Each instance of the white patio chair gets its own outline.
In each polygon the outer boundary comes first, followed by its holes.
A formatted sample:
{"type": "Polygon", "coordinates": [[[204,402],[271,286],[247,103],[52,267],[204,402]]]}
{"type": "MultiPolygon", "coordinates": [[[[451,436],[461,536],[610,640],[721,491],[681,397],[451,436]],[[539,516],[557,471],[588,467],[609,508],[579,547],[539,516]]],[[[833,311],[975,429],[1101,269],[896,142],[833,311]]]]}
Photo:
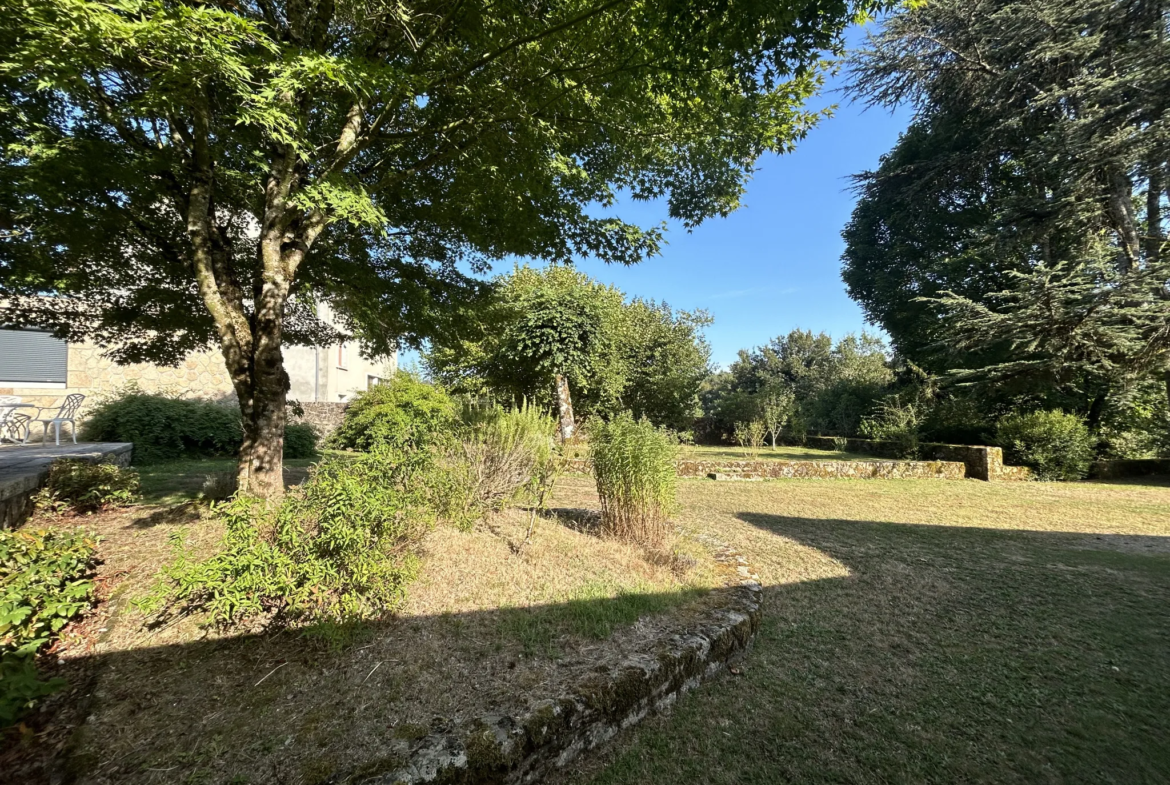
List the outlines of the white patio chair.
{"type": "Polygon", "coordinates": [[[74,444],[77,442],[75,417],[86,396],[82,394],[74,394],[67,395],[64,402],[51,416],[46,417],[42,416],[46,410],[41,408],[35,420],[43,425],[43,432],[42,443],[47,442],[47,430],[50,425],[54,426],[56,443],[59,447],[60,441],[60,429],[62,423],[69,423],[74,444]]]}
{"type": "Polygon", "coordinates": [[[30,437],[32,416],[12,409],[7,409],[8,415],[0,414],[0,441],[6,438],[14,443],[27,444],[30,437]]]}

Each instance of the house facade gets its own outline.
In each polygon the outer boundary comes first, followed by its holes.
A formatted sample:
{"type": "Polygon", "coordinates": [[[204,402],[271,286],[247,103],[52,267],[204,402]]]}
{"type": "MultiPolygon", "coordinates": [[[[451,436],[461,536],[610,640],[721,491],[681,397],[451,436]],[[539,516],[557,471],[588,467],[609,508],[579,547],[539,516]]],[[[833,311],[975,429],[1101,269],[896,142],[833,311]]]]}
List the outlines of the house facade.
{"type": "MultiPolygon", "coordinates": [[[[87,343],[67,343],[44,331],[0,328],[0,395],[17,395],[25,402],[46,407],[57,405],[70,393],[82,393],[88,396],[111,394],[134,382],[145,392],[159,392],[220,401],[236,399],[222,356],[217,348],[191,353],[175,367],[141,363],[120,365],[104,357],[101,347],[87,343]]],[[[369,360],[361,355],[358,342],[349,341],[327,347],[292,346],[284,349],[285,366],[290,378],[289,399],[304,403],[341,403],[394,374],[397,366],[397,355],[369,360]]]]}

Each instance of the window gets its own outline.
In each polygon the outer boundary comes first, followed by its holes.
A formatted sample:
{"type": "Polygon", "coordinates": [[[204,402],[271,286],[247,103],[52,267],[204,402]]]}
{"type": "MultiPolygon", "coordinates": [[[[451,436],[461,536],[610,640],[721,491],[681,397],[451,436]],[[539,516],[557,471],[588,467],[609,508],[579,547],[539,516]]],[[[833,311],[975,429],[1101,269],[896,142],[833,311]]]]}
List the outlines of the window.
{"type": "Polygon", "coordinates": [[[375,386],[382,383],[382,378],[378,376],[374,375],[367,375],[367,389],[373,388],[375,386]]]}
{"type": "Polygon", "coordinates": [[[337,367],[341,369],[347,369],[347,362],[348,356],[347,347],[345,343],[338,344],[337,361],[337,367]]]}
{"type": "Polygon", "coordinates": [[[43,386],[64,387],[67,381],[67,343],[44,331],[17,329],[0,329],[0,383],[11,385],[43,386]]]}

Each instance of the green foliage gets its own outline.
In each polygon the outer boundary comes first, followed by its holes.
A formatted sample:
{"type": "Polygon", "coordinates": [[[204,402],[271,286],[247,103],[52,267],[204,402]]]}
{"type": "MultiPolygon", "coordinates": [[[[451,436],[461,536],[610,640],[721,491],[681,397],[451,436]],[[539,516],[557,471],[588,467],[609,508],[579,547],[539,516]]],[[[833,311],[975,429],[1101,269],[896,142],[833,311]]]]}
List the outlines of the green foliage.
{"type": "Polygon", "coordinates": [[[141,493],[140,477],[136,471],[107,463],[96,463],[75,459],[58,459],[51,465],[47,482],[35,497],[36,507],[58,513],[68,510],[81,514],[94,512],[110,507],[126,506],[138,500],[141,493]]]}
{"type": "Polygon", "coordinates": [[[29,655],[40,649],[75,616],[89,606],[93,598],[93,583],[85,576],[92,566],[96,540],[82,531],[21,530],[0,532],[0,651],[29,655]]]}
{"type": "Polygon", "coordinates": [[[32,656],[22,656],[0,653],[0,730],[13,725],[25,714],[35,706],[39,699],[50,695],[67,685],[65,680],[57,677],[42,681],[32,656]]]}
{"type": "Polygon", "coordinates": [[[318,437],[316,430],[313,426],[307,423],[298,423],[285,426],[283,457],[287,459],[307,459],[316,457],[318,437]]]}
{"type": "Polygon", "coordinates": [[[524,492],[537,499],[547,493],[545,485],[555,480],[560,457],[555,447],[556,420],[540,409],[525,402],[519,407],[510,410],[497,405],[486,407],[469,407],[465,413],[465,432],[448,459],[454,476],[453,501],[459,508],[458,513],[447,513],[457,523],[469,525],[489,512],[498,510],[524,492]]]}
{"type": "MultiPolygon", "coordinates": [[[[834,344],[829,334],[795,330],[751,351],[743,350],[727,372],[712,376],[703,395],[705,427],[712,437],[725,438],[733,433],[736,424],[763,417],[765,404],[774,416],[774,421],[784,420],[787,425],[785,437],[799,442],[808,431],[856,435],[862,418],[873,410],[879,400],[890,392],[896,377],[879,338],[863,333],[860,337],[849,334],[834,344]],[[794,398],[790,407],[786,405],[788,393],[794,398]]],[[[775,440],[783,428],[770,429],[775,440]]]]}
{"type": "Polygon", "coordinates": [[[181,398],[170,395],[145,393],[132,384],[111,397],[99,402],[90,412],[81,429],[81,438],[92,441],[134,442],[133,460],[137,464],[147,464],[176,459],[233,455],[239,450],[243,436],[239,408],[202,400],[181,398]]]}
{"type": "Polygon", "coordinates": [[[853,90],[877,105],[915,105],[916,119],[878,169],[858,176],[860,198],[846,233],[844,280],[869,317],[887,329],[900,353],[938,374],[948,370],[1002,410],[1020,403],[1077,411],[1096,428],[1136,385],[1164,377],[1170,355],[1168,280],[1166,187],[1170,173],[1170,70],[1170,39],[1165,34],[1166,4],[1159,2],[1123,14],[1108,0],[1015,2],[996,0],[940,0],[903,7],[853,58],[853,90]]]}
{"type": "Polygon", "coordinates": [[[598,421],[591,424],[589,435],[589,457],[601,502],[603,529],[611,535],[650,547],[659,547],[669,534],[668,517],[676,506],[677,481],[676,466],[678,447],[666,432],[656,428],[646,420],[636,420],[628,413],[622,413],[609,422],[598,421]]]}
{"type": "Polygon", "coordinates": [[[918,457],[921,427],[921,405],[917,403],[902,403],[896,396],[892,399],[881,402],[875,415],[864,420],[861,425],[861,434],[867,438],[891,443],[897,457],[907,459],[914,459],[918,457]]]}
{"type": "Polygon", "coordinates": [[[832,440],[835,452],[844,453],[848,450],[848,438],[843,436],[835,436],[832,440]]]}
{"type": "Polygon", "coordinates": [[[94,598],[94,584],[87,576],[93,565],[96,541],[81,531],[21,530],[0,532],[0,729],[12,724],[39,699],[65,685],[61,679],[39,680],[33,659],[34,655],[51,641],[69,621],[89,607],[94,598]]]}
{"type": "Polygon", "coordinates": [[[795,394],[788,388],[778,385],[772,385],[760,393],[760,417],[768,435],[771,437],[773,450],[776,446],[782,430],[795,410],[796,406],[795,394]]]}
{"type": "Polygon", "coordinates": [[[449,443],[457,426],[457,406],[444,390],[401,370],[388,381],[361,392],[347,408],[343,422],[332,436],[332,442],[339,447],[367,451],[383,447],[403,451],[420,450],[449,443]]]}
{"type": "Polygon", "coordinates": [[[1055,410],[1008,414],[998,422],[996,434],[998,444],[1004,449],[1005,463],[1031,467],[1038,478],[1048,480],[1074,480],[1086,476],[1095,451],[1096,441],[1082,419],[1074,415],[1055,410]]]}
{"type": "Polygon", "coordinates": [[[408,455],[379,446],[373,452],[350,458],[326,459],[316,466],[305,483],[289,491],[279,507],[251,497],[238,497],[215,508],[225,523],[226,534],[216,555],[197,560],[184,548],[182,536],[176,538],[176,559],[161,571],[156,588],[140,605],[149,613],[206,612],[208,623],[224,627],[263,618],[275,624],[336,622],[345,623],[385,617],[400,604],[419,567],[414,546],[433,523],[437,467],[428,451],[408,455]]]}
{"type": "Polygon", "coordinates": [[[743,448],[753,457],[757,456],[764,443],[768,428],[764,421],[759,419],[754,419],[744,422],[736,423],[734,432],[736,441],[743,448]]]}

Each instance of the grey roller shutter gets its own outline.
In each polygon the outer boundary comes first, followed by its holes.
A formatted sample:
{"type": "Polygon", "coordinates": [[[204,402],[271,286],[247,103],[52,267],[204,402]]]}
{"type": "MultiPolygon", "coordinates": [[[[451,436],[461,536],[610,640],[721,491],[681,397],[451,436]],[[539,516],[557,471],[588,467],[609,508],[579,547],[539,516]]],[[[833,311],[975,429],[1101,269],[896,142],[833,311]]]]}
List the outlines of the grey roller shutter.
{"type": "Polygon", "coordinates": [[[67,383],[67,343],[44,331],[13,329],[0,329],[0,385],[27,383],[67,383]]]}

